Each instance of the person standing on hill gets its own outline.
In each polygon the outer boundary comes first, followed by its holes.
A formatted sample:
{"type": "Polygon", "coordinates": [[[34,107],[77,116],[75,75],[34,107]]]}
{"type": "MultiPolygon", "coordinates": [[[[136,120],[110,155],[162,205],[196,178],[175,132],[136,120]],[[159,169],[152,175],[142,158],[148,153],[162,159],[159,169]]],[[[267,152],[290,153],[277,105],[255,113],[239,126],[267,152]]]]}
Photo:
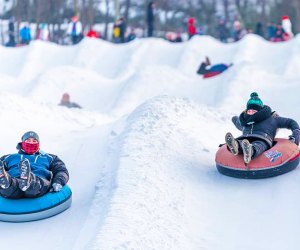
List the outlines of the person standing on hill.
{"type": "Polygon", "coordinates": [[[153,36],[154,26],[155,17],[154,16],[154,9],[155,5],[153,1],[150,1],[147,8],[147,27],[148,37],[152,37],[153,36]]]}
{"type": "Polygon", "coordinates": [[[9,39],[7,43],[6,44],[7,47],[14,47],[16,46],[15,37],[15,20],[13,16],[11,17],[10,17],[8,25],[8,31],[9,39]]]}
{"type": "Polygon", "coordinates": [[[190,40],[194,35],[198,34],[197,33],[195,23],[195,18],[191,17],[188,20],[188,36],[190,40]]]}
{"type": "Polygon", "coordinates": [[[289,18],[289,16],[285,15],[286,16],[282,16],[282,20],[281,24],[284,31],[288,36],[287,36],[285,40],[288,40],[294,37],[294,35],[292,31],[292,24],[289,18]]]}
{"type": "Polygon", "coordinates": [[[26,22],[23,27],[21,29],[19,33],[21,41],[20,42],[21,44],[25,44],[28,45],[30,43],[31,39],[31,34],[29,26],[26,22]]]}
{"type": "Polygon", "coordinates": [[[83,33],[81,21],[80,23],[78,16],[73,16],[71,19],[71,21],[68,26],[67,33],[71,38],[72,44],[74,45],[80,42],[83,37],[83,33]]]}

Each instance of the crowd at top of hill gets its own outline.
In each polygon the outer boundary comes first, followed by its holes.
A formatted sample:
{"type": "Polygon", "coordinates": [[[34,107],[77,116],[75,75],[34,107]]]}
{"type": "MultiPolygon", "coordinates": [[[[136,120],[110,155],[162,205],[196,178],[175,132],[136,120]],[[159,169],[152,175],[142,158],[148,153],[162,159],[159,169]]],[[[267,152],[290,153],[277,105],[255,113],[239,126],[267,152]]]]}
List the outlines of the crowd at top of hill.
{"type": "MultiPolygon", "coordinates": [[[[113,24],[109,26],[106,33],[103,29],[104,25],[94,25],[88,29],[84,28],[78,16],[73,16],[66,25],[51,25],[44,23],[35,24],[26,22],[19,23],[12,17],[6,22],[7,26],[2,33],[1,41],[4,46],[13,47],[27,45],[34,39],[53,42],[65,45],[77,44],[85,37],[97,39],[104,39],[116,43],[122,43],[129,42],[137,38],[148,37],[162,37],[171,42],[181,42],[189,39],[196,35],[212,35],[206,31],[205,26],[201,26],[197,25],[197,20],[193,17],[187,18],[185,30],[179,29],[175,33],[174,31],[162,32],[156,28],[155,2],[150,2],[147,7],[146,16],[146,24],[144,29],[128,26],[125,17],[117,18],[113,24]]],[[[277,24],[273,23],[264,24],[258,21],[254,29],[245,27],[238,19],[228,24],[224,19],[220,19],[213,35],[214,36],[222,42],[233,42],[238,41],[246,35],[251,33],[256,34],[270,41],[275,42],[287,41],[293,37],[292,24],[288,16],[284,15],[281,20],[277,24]]]]}

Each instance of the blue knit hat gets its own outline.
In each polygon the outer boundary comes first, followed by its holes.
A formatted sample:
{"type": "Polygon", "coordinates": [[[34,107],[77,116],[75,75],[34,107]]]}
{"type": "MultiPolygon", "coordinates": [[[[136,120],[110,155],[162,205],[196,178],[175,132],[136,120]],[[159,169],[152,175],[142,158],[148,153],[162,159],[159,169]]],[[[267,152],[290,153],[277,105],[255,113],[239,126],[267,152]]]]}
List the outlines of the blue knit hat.
{"type": "Polygon", "coordinates": [[[259,111],[264,107],[264,104],[263,103],[256,92],[252,92],[254,93],[251,93],[249,101],[247,103],[247,110],[252,109],[259,111]]]}

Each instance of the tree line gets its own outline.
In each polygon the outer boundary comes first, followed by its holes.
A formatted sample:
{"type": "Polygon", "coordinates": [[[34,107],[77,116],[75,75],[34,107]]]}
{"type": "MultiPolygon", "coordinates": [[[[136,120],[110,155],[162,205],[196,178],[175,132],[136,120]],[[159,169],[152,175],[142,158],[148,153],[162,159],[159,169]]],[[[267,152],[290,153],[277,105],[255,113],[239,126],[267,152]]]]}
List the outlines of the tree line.
{"type": "MultiPolygon", "coordinates": [[[[294,33],[298,33],[300,29],[300,0],[155,0],[155,30],[164,31],[186,31],[186,20],[192,16],[197,20],[197,25],[205,27],[206,34],[215,35],[217,25],[219,20],[222,19],[227,23],[231,23],[235,20],[239,20],[244,27],[254,28],[257,22],[261,22],[266,26],[268,22],[278,23],[283,15],[288,15],[292,21],[294,33]]],[[[108,24],[114,21],[121,16],[125,18],[127,25],[144,28],[146,20],[146,11],[149,0],[70,0],[2,0],[5,4],[2,6],[10,6],[1,10],[1,18],[6,20],[13,15],[17,23],[24,21],[38,23],[57,24],[61,24],[68,20],[74,15],[79,15],[84,28],[89,28],[96,23],[101,23],[105,24],[105,29],[103,35],[104,39],[107,35],[107,30],[108,24]]]]}

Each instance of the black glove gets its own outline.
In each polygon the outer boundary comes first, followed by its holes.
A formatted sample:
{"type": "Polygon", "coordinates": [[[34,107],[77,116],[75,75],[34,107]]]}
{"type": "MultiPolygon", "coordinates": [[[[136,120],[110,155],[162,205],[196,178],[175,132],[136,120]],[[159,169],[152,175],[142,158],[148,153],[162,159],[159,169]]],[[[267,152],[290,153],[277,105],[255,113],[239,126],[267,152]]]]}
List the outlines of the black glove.
{"type": "Polygon", "coordinates": [[[296,144],[297,145],[299,145],[300,135],[300,131],[299,129],[295,129],[292,131],[292,135],[289,136],[289,140],[296,144]]]}

